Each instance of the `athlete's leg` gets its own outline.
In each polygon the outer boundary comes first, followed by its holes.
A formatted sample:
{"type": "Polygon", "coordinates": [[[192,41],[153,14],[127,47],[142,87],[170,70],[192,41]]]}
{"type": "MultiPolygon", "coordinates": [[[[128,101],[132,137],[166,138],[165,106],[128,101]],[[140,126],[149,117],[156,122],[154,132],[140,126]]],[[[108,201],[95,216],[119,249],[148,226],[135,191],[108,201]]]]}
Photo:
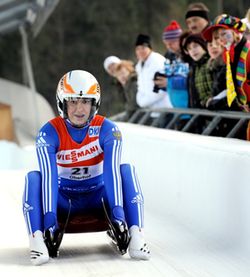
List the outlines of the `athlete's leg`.
{"type": "Polygon", "coordinates": [[[43,220],[42,205],[42,201],[41,176],[39,171],[32,171],[27,174],[25,180],[25,187],[23,197],[23,211],[28,232],[29,236],[30,253],[30,257],[31,261],[34,265],[39,265],[48,262],[49,258],[48,251],[46,246],[44,242],[43,233],[43,220]]]}
{"type": "Polygon", "coordinates": [[[121,164],[121,172],[123,192],[124,207],[125,215],[129,229],[129,232],[131,237],[129,245],[129,254],[131,258],[140,259],[150,259],[150,252],[148,247],[144,239],[143,229],[144,225],[144,200],[143,196],[138,179],[136,175],[135,168],[129,164],[121,164]]]}

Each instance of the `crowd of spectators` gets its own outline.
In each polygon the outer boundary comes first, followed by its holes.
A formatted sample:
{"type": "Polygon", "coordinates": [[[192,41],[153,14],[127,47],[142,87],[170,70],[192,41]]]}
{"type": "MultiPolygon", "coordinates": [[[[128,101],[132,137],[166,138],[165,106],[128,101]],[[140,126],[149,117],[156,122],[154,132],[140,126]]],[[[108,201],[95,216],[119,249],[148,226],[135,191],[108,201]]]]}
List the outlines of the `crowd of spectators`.
{"type": "MultiPolygon", "coordinates": [[[[181,27],[177,20],[172,20],[163,30],[162,39],[167,51],[162,55],[153,50],[150,36],[146,34],[139,34],[135,39],[135,53],[137,60],[135,65],[132,61],[122,60],[114,56],[107,57],[104,62],[104,68],[110,75],[117,79],[125,96],[126,120],[138,107],[145,108],[194,108],[215,110],[250,111],[250,8],[246,13],[245,17],[241,19],[232,15],[226,14],[218,15],[214,20],[210,21],[208,8],[202,3],[193,3],[188,6],[185,15],[185,28],[181,27]]],[[[250,140],[250,123],[246,134],[250,140]]],[[[159,116],[159,113],[151,113],[152,118],[159,116]]]]}

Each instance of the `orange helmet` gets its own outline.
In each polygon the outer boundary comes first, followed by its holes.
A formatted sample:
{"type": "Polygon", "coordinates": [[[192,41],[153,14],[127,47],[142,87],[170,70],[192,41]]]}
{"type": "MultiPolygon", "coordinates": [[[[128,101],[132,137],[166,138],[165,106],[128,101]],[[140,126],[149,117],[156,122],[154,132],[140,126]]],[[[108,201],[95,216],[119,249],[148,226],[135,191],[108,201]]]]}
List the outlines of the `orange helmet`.
{"type": "Polygon", "coordinates": [[[60,80],[58,84],[56,94],[57,106],[59,114],[62,118],[68,118],[67,111],[67,107],[66,103],[68,100],[72,100],[72,98],[84,98],[93,99],[92,104],[92,110],[90,115],[90,119],[96,114],[99,108],[101,99],[100,94],[100,88],[99,84],[94,76],[90,73],[86,71],[80,70],[74,70],[65,74],[60,80]]]}

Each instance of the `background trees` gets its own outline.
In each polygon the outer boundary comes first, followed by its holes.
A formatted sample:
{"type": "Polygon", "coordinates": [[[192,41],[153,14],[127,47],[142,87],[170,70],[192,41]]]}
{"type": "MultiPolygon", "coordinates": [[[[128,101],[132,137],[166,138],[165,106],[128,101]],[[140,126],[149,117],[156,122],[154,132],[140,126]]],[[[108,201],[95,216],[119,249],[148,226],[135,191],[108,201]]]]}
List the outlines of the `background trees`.
{"type": "MultiPolygon", "coordinates": [[[[30,47],[37,90],[47,98],[51,103],[55,103],[55,91],[58,80],[64,73],[72,69],[85,69],[93,73],[99,81],[102,89],[102,105],[101,112],[109,115],[119,112],[122,108],[120,96],[111,84],[111,80],[103,68],[103,61],[107,55],[116,55],[122,58],[135,60],[134,51],[134,42],[138,33],[148,33],[152,38],[153,49],[164,54],[164,47],[161,40],[162,30],[172,19],[177,19],[185,29],[184,16],[188,3],[194,1],[180,0],[171,1],[161,0],[107,0],[103,1],[97,0],[61,0],[59,4],[39,35],[35,38],[30,38],[30,47]]],[[[0,38],[0,76],[18,82],[22,82],[22,67],[20,55],[20,35],[15,33],[0,38]]],[[[203,1],[210,9],[211,20],[222,11],[243,18],[249,6],[246,0],[237,0],[237,7],[234,0],[203,1]]]]}

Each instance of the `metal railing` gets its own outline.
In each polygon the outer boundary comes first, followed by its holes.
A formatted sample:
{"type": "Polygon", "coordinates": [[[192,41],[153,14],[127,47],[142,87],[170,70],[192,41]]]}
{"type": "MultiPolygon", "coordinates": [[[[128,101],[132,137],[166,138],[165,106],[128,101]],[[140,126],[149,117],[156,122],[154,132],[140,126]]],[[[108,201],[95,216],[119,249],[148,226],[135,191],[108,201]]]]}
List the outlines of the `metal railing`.
{"type": "MultiPolygon", "coordinates": [[[[230,111],[211,111],[204,109],[193,109],[166,108],[162,109],[139,109],[134,112],[127,122],[143,125],[173,130],[210,136],[215,136],[231,138],[246,139],[246,132],[248,123],[250,119],[250,113],[230,111]]],[[[110,118],[113,120],[122,121],[125,114],[125,111],[110,118]]]]}

